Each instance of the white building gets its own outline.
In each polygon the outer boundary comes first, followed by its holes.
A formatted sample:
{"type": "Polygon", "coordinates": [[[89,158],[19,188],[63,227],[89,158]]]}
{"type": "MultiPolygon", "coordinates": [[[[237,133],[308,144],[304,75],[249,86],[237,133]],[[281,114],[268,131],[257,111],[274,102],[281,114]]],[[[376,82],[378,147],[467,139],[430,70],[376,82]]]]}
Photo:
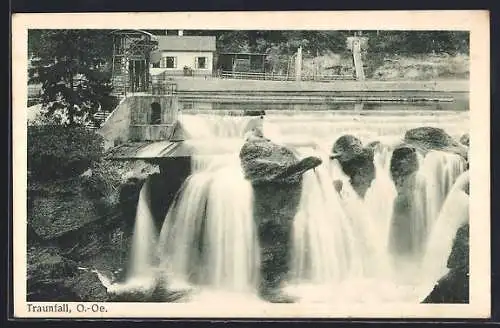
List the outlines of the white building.
{"type": "Polygon", "coordinates": [[[166,75],[188,75],[203,76],[212,75],[214,63],[214,53],[216,49],[216,40],[215,36],[186,36],[179,35],[175,36],[158,36],[158,49],[151,54],[151,71],[152,75],[156,75],[162,73],[166,75]]]}

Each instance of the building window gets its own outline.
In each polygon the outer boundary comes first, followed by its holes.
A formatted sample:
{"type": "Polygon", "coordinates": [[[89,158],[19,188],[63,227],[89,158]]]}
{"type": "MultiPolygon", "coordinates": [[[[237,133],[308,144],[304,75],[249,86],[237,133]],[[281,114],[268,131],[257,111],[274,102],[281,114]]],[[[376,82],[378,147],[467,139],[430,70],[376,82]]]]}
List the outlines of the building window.
{"type": "Polygon", "coordinates": [[[176,68],[177,66],[177,62],[176,57],[168,56],[170,57],[164,57],[162,58],[162,62],[161,67],[164,68],[176,68]]]}
{"type": "Polygon", "coordinates": [[[158,102],[154,102],[152,103],[151,104],[151,109],[150,124],[161,124],[161,106],[158,102]]]}
{"type": "Polygon", "coordinates": [[[196,60],[196,68],[199,69],[207,69],[208,58],[206,57],[197,57],[196,60]]]}
{"type": "Polygon", "coordinates": [[[157,63],[153,63],[152,66],[154,68],[160,68],[160,62],[155,62],[157,63]]]}

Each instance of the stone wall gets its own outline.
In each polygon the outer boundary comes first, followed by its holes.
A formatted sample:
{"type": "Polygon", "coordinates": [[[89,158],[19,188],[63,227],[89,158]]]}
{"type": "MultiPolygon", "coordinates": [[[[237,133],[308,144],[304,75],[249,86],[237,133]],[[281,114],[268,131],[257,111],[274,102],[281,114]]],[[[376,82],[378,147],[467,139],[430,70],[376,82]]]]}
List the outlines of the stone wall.
{"type": "MultiPolygon", "coordinates": [[[[124,98],[108,118],[98,132],[105,138],[105,149],[108,149],[116,145],[128,142],[132,139],[136,141],[140,140],[151,139],[151,136],[158,138],[165,136],[165,134],[159,133],[151,133],[150,129],[142,128],[150,125],[152,118],[152,103],[158,103],[161,110],[160,121],[155,125],[167,126],[173,123],[177,120],[177,113],[178,105],[176,99],[170,96],[152,95],[134,95],[124,98]]],[[[159,130],[165,130],[160,128],[159,130]]]]}

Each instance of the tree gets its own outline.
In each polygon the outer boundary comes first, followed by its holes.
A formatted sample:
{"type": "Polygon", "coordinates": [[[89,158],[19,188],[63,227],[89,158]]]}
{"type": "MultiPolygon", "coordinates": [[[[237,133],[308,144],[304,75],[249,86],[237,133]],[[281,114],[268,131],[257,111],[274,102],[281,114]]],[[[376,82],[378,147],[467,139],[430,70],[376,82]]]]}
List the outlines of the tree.
{"type": "Polygon", "coordinates": [[[46,114],[60,124],[73,126],[86,124],[94,121],[93,114],[101,108],[106,106],[110,99],[111,86],[110,81],[111,76],[110,65],[112,54],[112,39],[108,31],[98,30],[30,30],[28,36],[30,53],[35,58],[32,63],[34,67],[29,71],[30,82],[42,84],[42,104],[46,110],[46,114]]]}

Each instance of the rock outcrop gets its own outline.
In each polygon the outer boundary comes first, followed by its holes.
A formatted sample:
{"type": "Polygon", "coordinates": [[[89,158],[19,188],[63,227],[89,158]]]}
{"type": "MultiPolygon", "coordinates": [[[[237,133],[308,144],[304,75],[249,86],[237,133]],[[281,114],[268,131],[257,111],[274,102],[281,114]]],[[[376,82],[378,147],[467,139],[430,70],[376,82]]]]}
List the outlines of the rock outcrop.
{"type": "Polygon", "coordinates": [[[449,152],[458,154],[467,159],[468,148],[454,139],[442,129],[433,127],[420,127],[418,128],[410,129],[405,133],[404,140],[404,144],[411,145],[424,153],[430,150],[436,150],[449,152]]]}
{"type": "Polygon", "coordinates": [[[391,178],[392,178],[399,193],[407,190],[412,188],[414,186],[408,180],[412,178],[417,171],[419,167],[417,150],[415,148],[406,146],[400,146],[394,150],[391,158],[390,167],[391,178]]]}
{"type": "Polygon", "coordinates": [[[70,260],[61,255],[60,249],[53,247],[43,247],[38,246],[34,247],[30,247],[27,252],[27,301],[63,301],[67,302],[72,301],[79,301],[78,296],[71,288],[66,286],[66,280],[77,272],[77,266],[76,262],[70,260]]]}
{"type": "Polygon", "coordinates": [[[107,292],[107,290],[102,284],[94,272],[86,271],[75,276],[71,278],[66,282],[66,286],[70,288],[78,297],[80,301],[87,302],[105,302],[110,300],[110,296],[107,292]]]}
{"type": "Polygon", "coordinates": [[[455,303],[469,303],[469,224],[464,224],[457,232],[450,255],[448,259],[447,266],[449,268],[449,272],[437,282],[430,294],[426,297],[422,303],[446,303],[450,304],[455,303]]]}
{"type": "Polygon", "coordinates": [[[422,246],[424,242],[423,237],[415,232],[416,227],[414,227],[415,222],[414,216],[419,214],[414,210],[416,199],[415,201],[416,175],[419,168],[419,156],[425,157],[429,151],[439,151],[457,154],[467,159],[467,147],[461,145],[443,130],[438,128],[430,127],[421,127],[408,130],[405,134],[403,142],[394,149],[391,159],[390,168],[391,177],[395,184],[397,192],[397,196],[394,203],[393,215],[390,238],[390,249],[400,255],[417,255],[422,250],[422,246]],[[411,231],[411,238],[407,237],[411,231]]]}
{"type": "Polygon", "coordinates": [[[69,232],[77,230],[89,223],[102,218],[98,210],[99,205],[98,201],[88,196],[85,192],[81,179],[77,178],[67,180],[41,184],[31,184],[28,191],[30,202],[28,220],[28,224],[39,237],[45,240],[55,239],[69,232]]]}
{"type": "Polygon", "coordinates": [[[395,184],[397,194],[394,200],[392,217],[390,229],[389,246],[390,251],[397,256],[413,256],[420,251],[423,240],[420,239],[417,231],[414,231],[414,208],[415,204],[414,197],[414,193],[416,178],[416,173],[418,169],[418,165],[417,150],[411,147],[401,147],[394,150],[391,158],[390,167],[391,176],[395,184]],[[409,234],[411,234],[411,238],[408,238],[409,234]]]}
{"type": "Polygon", "coordinates": [[[462,145],[469,147],[470,142],[470,138],[469,133],[467,133],[463,134],[460,138],[460,140],[459,140],[462,145]]]}
{"type": "Polygon", "coordinates": [[[241,149],[240,156],[245,176],[252,184],[254,192],[254,218],[258,227],[258,233],[261,252],[261,278],[259,286],[260,296],[271,302],[292,302],[291,298],[281,293],[280,288],[282,283],[287,276],[289,267],[289,255],[291,235],[293,221],[300,202],[302,186],[302,174],[307,171],[321,164],[321,159],[314,157],[310,157],[299,160],[293,151],[263,138],[256,137],[248,139],[241,149]]]}
{"type": "Polygon", "coordinates": [[[286,147],[276,144],[269,140],[258,137],[251,139],[244,144],[240,152],[240,157],[246,180],[251,181],[253,185],[263,183],[299,183],[304,172],[317,166],[322,163],[321,159],[314,157],[309,157],[299,160],[293,151],[286,147]]]}
{"type": "Polygon", "coordinates": [[[373,161],[373,149],[370,147],[363,147],[361,140],[351,135],[344,135],[337,139],[332,148],[332,153],[330,158],[338,160],[344,173],[349,177],[352,187],[360,197],[364,197],[367,191],[375,177],[375,167],[373,161]]]}

